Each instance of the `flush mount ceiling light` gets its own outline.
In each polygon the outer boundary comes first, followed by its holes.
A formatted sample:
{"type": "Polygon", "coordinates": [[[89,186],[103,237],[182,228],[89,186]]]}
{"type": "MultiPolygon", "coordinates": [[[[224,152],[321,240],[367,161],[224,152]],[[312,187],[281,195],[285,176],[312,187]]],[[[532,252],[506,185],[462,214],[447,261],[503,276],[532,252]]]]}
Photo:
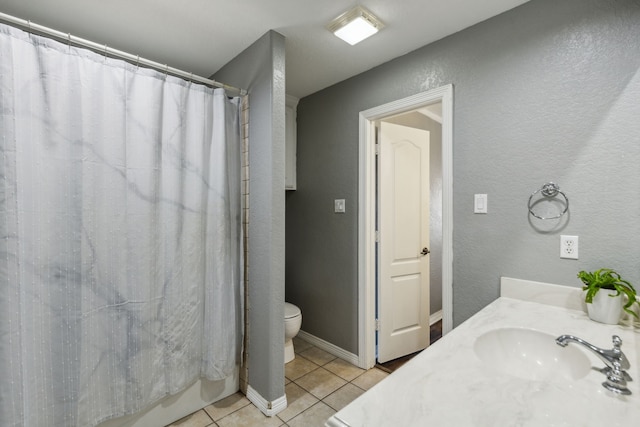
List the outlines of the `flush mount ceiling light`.
{"type": "Polygon", "coordinates": [[[356,7],[344,13],[327,24],[326,28],[337,36],[351,45],[354,45],[376,33],[385,26],[383,23],[369,11],[360,6],[356,7]]]}

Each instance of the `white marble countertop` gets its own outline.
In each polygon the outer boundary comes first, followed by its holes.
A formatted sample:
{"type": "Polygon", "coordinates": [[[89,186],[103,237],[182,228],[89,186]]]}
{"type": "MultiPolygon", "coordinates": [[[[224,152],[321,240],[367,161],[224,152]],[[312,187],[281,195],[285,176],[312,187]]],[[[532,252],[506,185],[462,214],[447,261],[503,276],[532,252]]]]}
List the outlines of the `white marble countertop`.
{"type": "MultiPolygon", "coordinates": [[[[588,319],[583,311],[502,297],[489,305],[326,421],[328,427],[389,426],[492,426],[634,426],[640,422],[640,329],[631,326],[599,324],[588,319]],[[627,384],[632,392],[630,396],[615,395],[601,386],[606,376],[592,369],[580,380],[556,378],[544,381],[527,380],[491,369],[475,355],[474,344],[477,337],[490,330],[510,327],[533,329],[556,336],[567,334],[575,335],[601,348],[612,349],[611,335],[619,335],[623,341],[622,349],[632,365],[628,372],[634,380],[627,384]]],[[[591,360],[593,369],[604,367],[604,363],[586,349],[579,347],[591,360]]]]}

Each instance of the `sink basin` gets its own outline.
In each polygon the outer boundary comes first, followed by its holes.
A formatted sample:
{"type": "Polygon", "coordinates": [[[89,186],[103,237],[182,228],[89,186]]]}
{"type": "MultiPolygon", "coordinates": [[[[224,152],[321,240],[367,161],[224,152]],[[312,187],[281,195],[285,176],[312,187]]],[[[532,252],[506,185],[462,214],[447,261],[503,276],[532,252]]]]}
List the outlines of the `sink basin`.
{"type": "Polygon", "coordinates": [[[586,376],[591,368],[591,362],[585,353],[575,346],[562,347],[556,344],[555,336],[535,330],[520,328],[501,328],[487,332],[476,339],[474,346],[474,350],[479,359],[483,361],[487,367],[498,372],[504,373],[528,380],[541,381],[551,381],[559,379],[572,380],[577,380],[586,376]]]}

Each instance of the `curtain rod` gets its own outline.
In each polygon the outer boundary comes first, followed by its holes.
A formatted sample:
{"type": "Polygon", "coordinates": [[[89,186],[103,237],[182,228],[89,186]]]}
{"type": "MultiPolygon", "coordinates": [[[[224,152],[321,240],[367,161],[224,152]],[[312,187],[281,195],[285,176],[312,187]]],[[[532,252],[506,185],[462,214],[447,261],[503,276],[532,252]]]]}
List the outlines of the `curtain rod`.
{"type": "Polygon", "coordinates": [[[134,64],[141,65],[161,71],[184,79],[235,92],[242,96],[247,94],[246,90],[238,88],[218,82],[214,80],[203,77],[147,59],[126,52],[111,48],[106,45],[102,45],[70,34],[61,32],[35,23],[0,12],[0,21],[19,26],[25,29],[30,33],[34,32],[39,34],[43,34],[75,45],[88,48],[98,53],[122,59],[134,64]]]}

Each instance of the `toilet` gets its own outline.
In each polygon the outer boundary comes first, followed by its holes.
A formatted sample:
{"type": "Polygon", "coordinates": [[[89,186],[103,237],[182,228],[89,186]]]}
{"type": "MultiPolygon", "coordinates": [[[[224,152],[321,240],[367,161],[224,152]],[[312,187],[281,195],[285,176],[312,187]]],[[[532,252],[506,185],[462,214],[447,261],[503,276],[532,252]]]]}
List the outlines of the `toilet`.
{"type": "Polygon", "coordinates": [[[285,326],[284,364],[293,360],[295,356],[294,348],[292,339],[298,334],[302,323],[302,317],[301,310],[293,304],[285,302],[285,316],[284,320],[285,326]]]}

